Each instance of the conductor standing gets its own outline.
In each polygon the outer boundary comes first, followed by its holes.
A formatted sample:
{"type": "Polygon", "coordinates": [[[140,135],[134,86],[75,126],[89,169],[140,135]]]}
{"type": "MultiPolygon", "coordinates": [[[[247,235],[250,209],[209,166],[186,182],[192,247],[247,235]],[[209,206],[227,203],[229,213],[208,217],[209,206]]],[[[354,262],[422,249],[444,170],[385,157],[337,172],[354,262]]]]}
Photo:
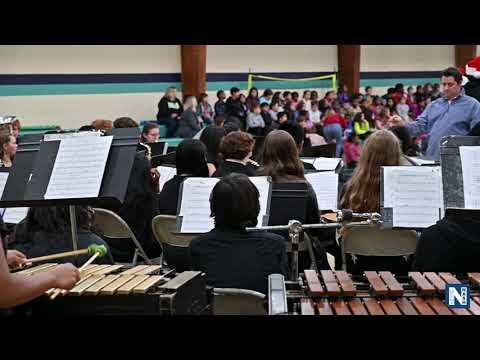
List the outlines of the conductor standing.
{"type": "Polygon", "coordinates": [[[424,134],[429,133],[428,146],[426,152],[426,157],[431,160],[440,161],[440,143],[442,138],[446,136],[457,135],[464,136],[469,135],[474,127],[480,123],[480,104],[476,99],[465,94],[465,90],[461,87],[462,81],[462,74],[456,68],[450,67],[443,71],[441,75],[441,81],[443,89],[443,96],[432,102],[414,122],[406,124],[403,120],[397,120],[401,123],[394,125],[405,125],[411,136],[418,136],[424,134]]]}

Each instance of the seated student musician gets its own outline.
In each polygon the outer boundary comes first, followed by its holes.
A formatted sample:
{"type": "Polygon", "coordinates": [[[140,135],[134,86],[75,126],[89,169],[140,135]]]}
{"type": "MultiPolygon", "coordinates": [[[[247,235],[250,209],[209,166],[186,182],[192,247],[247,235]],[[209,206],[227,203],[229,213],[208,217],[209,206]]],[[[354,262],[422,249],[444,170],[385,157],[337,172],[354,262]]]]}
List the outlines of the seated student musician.
{"type": "Polygon", "coordinates": [[[414,271],[429,272],[450,272],[456,274],[465,275],[470,272],[480,272],[480,262],[478,261],[480,254],[480,238],[478,235],[478,231],[480,223],[480,210],[452,209],[447,209],[445,217],[430,227],[423,231],[418,242],[413,267],[414,271]]]}
{"type": "Polygon", "coordinates": [[[209,177],[206,159],[207,156],[205,146],[201,141],[193,139],[186,139],[178,145],[176,152],[176,163],[177,175],[165,183],[158,197],[158,201],[159,213],[163,215],[177,215],[177,206],[179,197],[180,187],[184,180],[189,177],[209,177]]]}
{"type": "MultiPolygon", "coordinates": [[[[60,207],[34,207],[29,209],[26,218],[15,227],[14,235],[14,239],[10,246],[16,250],[22,252],[29,258],[44,256],[73,250],[72,249],[72,243],[69,210],[67,206],[60,207]]],[[[87,248],[93,244],[103,245],[109,248],[105,241],[92,231],[94,212],[92,208],[84,206],[76,206],[76,218],[78,230],[78,243],[79,249],[87,248]]],[[[88,260],[90,255],[86,254],[81,256],[57,259],[56,262],[61,263],[69,262],[79,267],[88,260]]],[[[96,263],[113,264],[113,258],[109,249],[106,256],[97,258],[96,263]]]]}
{"type": "Polygon", "coordinates": [[[159,126],[157,124],[153,123],[148,123],[146,124],[145,124],[142,130],[141,136],[141,140],[139,140],[143,143],[153,143],[157,142],[160,136],[159,126]]]}
{"type": "MultiPolygon", "coordinates": [[[[109,209],[115,212],[127,223],[146,253],[149,258],[155,258],[160,255],[161,249],[157,241],[155,240],[151,226],[151,221],[158,213],[158,204],[157,199],[159,183],[159,175],[156,169],[152,169],[150,161],[143,152],[138,152],[135,156],[128,184],[124,202],[120,207],[109,209]]],[[[110,245],[114,259],[118,262],[128,262],[132,261],[135,250],[134,244],[131,240],[127,241],[116,241],[106,238],[107,243],[110,245]]],[[[132,118],[120,118],[114,121],[114,128],[121,128],[138,127],[138,125],[132,118]]]]}
{"type": "Polygon", "coordinates": [[[94,120],[91,125],[94,130],[109,130],[113,128],[113,122],[110,120],[96,119],[98,120],[94,120]]]}
{"type": "Polygon", "coordinates": [[[243,174],[231,174],[222,178],[213,188],[210,199],[211,216],[215,218],[215,228],[211,231],[194,239],[190,245],[191,260],[193,269],[205,272],[207,276],[207,283],[211,286],[218,288],[236,288],[253,290],[267,295],[268,287],[268,275],[273,274],[282,274],[286,276],[288,272],[287,258],[285,242],[282,236],[266,232],[248,232],[244,229],[257,225],[257,218],[260,211],[259,192],[255,185],[243,174]]]}
{"type": "Polygon", "coordinates": [[[72,289],[80,279],[80,274],[77,268],[71,264],[62,264],[51,270],[36,274],[28,277],[18,274],[10,273],[9,268],[14,262],[7,252],[6,247],[3,243],[3,238],[0,241],[0,309],[8,309],[28,302],[44,294],[48,289],[57,288],[68,290],[72,289]]]}
{"type": "MultiPolygon", "coordinates": [[[[272,177],[274,183],[305,181],[304,171],[304,167],[300,159],[297,146],[291,135],[285,131],[279,130],[275,130],[266,135],[263,154],[263,165],[259,170],[259,175],[268,176],[272,177]]],[[[307,182],[307,191],[306,220],[306,224],[316,224],[320,222],[320,214],[316,195],[311,185],[307,182]]],[[[316,230],[307,232],[313,236],[320,237],[320,241],[323,243],[330,241],[331,233],[316,230]]],[[[322,250],[316,260],[323,266],[327,265],[326,254],[322,250]]],[[[301,261],[300,268],[309,268],[310,262],[310,258],[306,258],[301,261]]]]}
{"type": "MultiPolygon", "coordinates": [[[[381,166],[399,166],[401,155],[400,143],[393,133],[387,130],[378,130],[368,137],[363,146],[359,161],[351,179],[346,183],[341,202],[343,208],[349,209],[359,213],[380,212],[380,188],[381,166]]],[[[365,270],[379,271],[383,270],[392,272],[398,274],[405,274],[409,269],[409,262],[402,257],[372,257],[359,255],[354,257],[347,257],[347,270],[353,274],[362,274],[365,270]]],[[[343,229],[343,234],[347,233],[348,229],[343,229]]]]}
{"type": "Polygon", "coordinates": [[[221,161],[220,152],[220,145],[222,140],[226,133],[226,128],[217,126],[209,126],[203,130],[201,135],[200,140],[206,147],[207,155],[208,173],[210,177],[217,169],[220,165],[221,161]]]}
{"type": "Polygon", "coordinates": [[[233,132],[224,137],[220,146],[220,150],[223,160],[218,168],[212,176],[213,177],[222,177],[231,173],[241,173],[250,176],[256,176],[256,166],[251,166],[250,158],[252,155],[255,141],[250,134],[243,132],[233,132]]]}
{"type": "Polygon", "coordinates": [[[7,133],[0,135],[0,167],[11,167],[17,150],[17,144],[16,137],[11,134],[7,133]]]}

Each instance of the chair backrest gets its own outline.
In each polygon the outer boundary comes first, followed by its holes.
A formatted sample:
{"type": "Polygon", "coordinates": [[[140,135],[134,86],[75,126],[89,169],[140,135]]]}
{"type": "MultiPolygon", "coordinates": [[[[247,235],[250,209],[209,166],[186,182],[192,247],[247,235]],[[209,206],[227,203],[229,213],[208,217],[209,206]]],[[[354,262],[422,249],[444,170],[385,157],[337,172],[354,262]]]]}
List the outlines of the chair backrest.
{"type": "Polygon", "coordinates": [[[183,247],[188,247],[190,243],[196,236],[191,234],[185,235],[176,233],[176,221],[177,217],[170,215],[158,215],[152,219],[152,227],[153,233],[160,245],[167,244],[172,246],[183,247]]]}
{"type": "Polygon", "coordinates": [[[417,240],[417,233],[413,230],[403,230],[381,229],[375,226],[365,226],[351,227],[346,230],[342,239],[342,254],[348,253],[357,255],[368,256],[405,256],[414,254],[416,250],[417,240]]]}
{"type": "Polygon", "coordinates": [[[263,294],[255,291],[244,289],[222,288],[214,288],[214,294],[213,315],[267,315],[268,313],[265,306],[265,299],[267,297],[263,294]]]}
{"type": "Polygon", "coordinates": [[[132,240],[141,256],[150,264],[150,261],[143,248],[138,241],[135,235],[126,222],[118,215],[110,210],[98,208],[94,208],[95,213],[94,220],[94,225],[101,233],[104,236],[111,239],[121,239],[128,238],[132,240]]]}

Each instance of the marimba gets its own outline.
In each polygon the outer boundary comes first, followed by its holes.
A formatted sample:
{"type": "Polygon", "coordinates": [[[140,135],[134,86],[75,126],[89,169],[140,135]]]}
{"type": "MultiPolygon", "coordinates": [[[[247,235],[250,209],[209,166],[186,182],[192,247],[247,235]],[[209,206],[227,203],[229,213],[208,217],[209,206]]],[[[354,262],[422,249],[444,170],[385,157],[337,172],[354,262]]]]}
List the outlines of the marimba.
{"type": "MultiPolygon", "coordinates": [[[[157,265],[142,265],[131,267],[127,267],[123,265],[101,265],[91,264],[82,273],[82,277],[71,291],[65,291],[57,298],[49,300],[55,289],[48,290],[44,296],[31,302],[31,314],[76,315],[151,315],[184,314],[199,314],[208,312],[210,307],[207,301],[207,295],[205,274],[194,271],[188,271],[177,274],[174,270],[168,271],[157,265]]],[[[54,268],[57,264],[52,263],[37,266],[17,272],[26,276],[30,276],[54,268]]]]}
{"type": "Polygon", "coordinates": [[[407,277],[397,277],[387,271],[366,271],[363,276],[357,277],[352,276],[343,271],[335,271],[323,270],[318,273],[313,270],[305,270],[295,291],[287,292],[286,297],[290,302],[291,313],[305,315],[480,315],[480,273],[474,273],[468,274],[468,279],[459,280],[450,273],[418,272],[410,272],[407,277]],[[461,309],[449,308],[445,303],[445,290],[446,284],[468,283],[471,287],[470,309],[461,309]]]}

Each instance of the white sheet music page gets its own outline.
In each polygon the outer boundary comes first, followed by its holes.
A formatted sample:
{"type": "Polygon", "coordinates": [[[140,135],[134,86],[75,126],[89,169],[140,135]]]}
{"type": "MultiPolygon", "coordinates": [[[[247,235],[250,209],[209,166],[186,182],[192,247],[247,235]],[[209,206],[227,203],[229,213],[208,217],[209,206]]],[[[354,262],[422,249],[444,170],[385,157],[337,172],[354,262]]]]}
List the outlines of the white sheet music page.
{"type": "Polygon", "coordinates": [[[425,228],[434,224],[440,219],[443,212],[443,196],[441,174],[440,167],[395,166],[394,166],[390,167],[384,167],[384,207],[388,207],[393,208],[393,227],[418,228],[425,228]]]}
{"type": "Polygon", "coordinates": [[[343,159],[337,158],[327,158],[321,157],[319,158],[315,158],[315,160],[313,164],[316,170],[321,171],[334,171],[342,160],[343,159]]]}
{"type": "MultiPolygon", "coordinates": [[[[214,228],[214,219],[210,217],[210,195],[215,185],[221,179],[215,178],[188,178],[183,182],[183,186],[180,209],[178,215],[182,217],[182,222],[180,232],[185,233],[203,233],[208,232],[214,228]]],[[[251,177],[249,178],[259,191],[260,210],[257,227],[262,225],[263,218],[267,213],[268,197],[270,190],[270,184],[267,177],[251,177]]]]}
{"type": "Polygon", "coordinates": [[[9,173],[7,172],[0,172],[0,199],[2,198],[5,187],[8,179],[9,173]]]}
{"type": "Polygon", "coordinates": [[[210,204],[209,200],[212,189],[219,180],[218,178],[195,178],[187,178],[183,183],[183,188],[181,196],[181,204],[179,214],[177,215],[182,216],[182,222],[180,232],[189,233],[204,233],[208,232],[214,228],[214,220],[210,216],[210,204]]]}
{"type": "Polygon", "coordinates": [[[480,209],[480,146],[460,146],[459,148],[461,160],[463,180],[465,207],[467,209],[480,209]]]}
{"type": "Polygon", "coordinates": [[[269,177],[262,176],[260,177],[249,177],[250,181],[256,186],[259,192],[260,211],[258,216],[258,220],[257,227],[261,227],[263,225],[263,221],[264,217],[267,213],[268,199],[270,191],[271,193],[270,186],[269,177]]]}
{"type": "Polygon", "coordinates": [[[333,171],[324,172],[310,173],[305,175],[306,180],[311,184],[315,192],[318,202],[318,206],[320,210],[331,210],[336,211],[338,206],[338,175],[333,171]]]}
{"type": "Polygon", "coordinates": [[[48,186],[45,195],[45,199],[84,198],[93,197],[97,197],[99,193],[106,164],[113,137],[111,136],[95,137],[87,136],[89,137],[61,139],[59,148],[48,186]]]}
{"type": "Polygon", "coordinates": [[[172,179],[177,173],[177,172],[176,168],[163,166],[158,166],[157,169],[159,171],[160,175],[160,181],[159,185],[160,191],[161,192],[165,183],[172,179]]]}
{"type": "Polygon", "coordinates": [[[17,224],[26,218],[29,208],[27,207],[15,207],[11,208],[6,208],[3,217],[3,221],[6,223],[13,224],[17,224]]]}

